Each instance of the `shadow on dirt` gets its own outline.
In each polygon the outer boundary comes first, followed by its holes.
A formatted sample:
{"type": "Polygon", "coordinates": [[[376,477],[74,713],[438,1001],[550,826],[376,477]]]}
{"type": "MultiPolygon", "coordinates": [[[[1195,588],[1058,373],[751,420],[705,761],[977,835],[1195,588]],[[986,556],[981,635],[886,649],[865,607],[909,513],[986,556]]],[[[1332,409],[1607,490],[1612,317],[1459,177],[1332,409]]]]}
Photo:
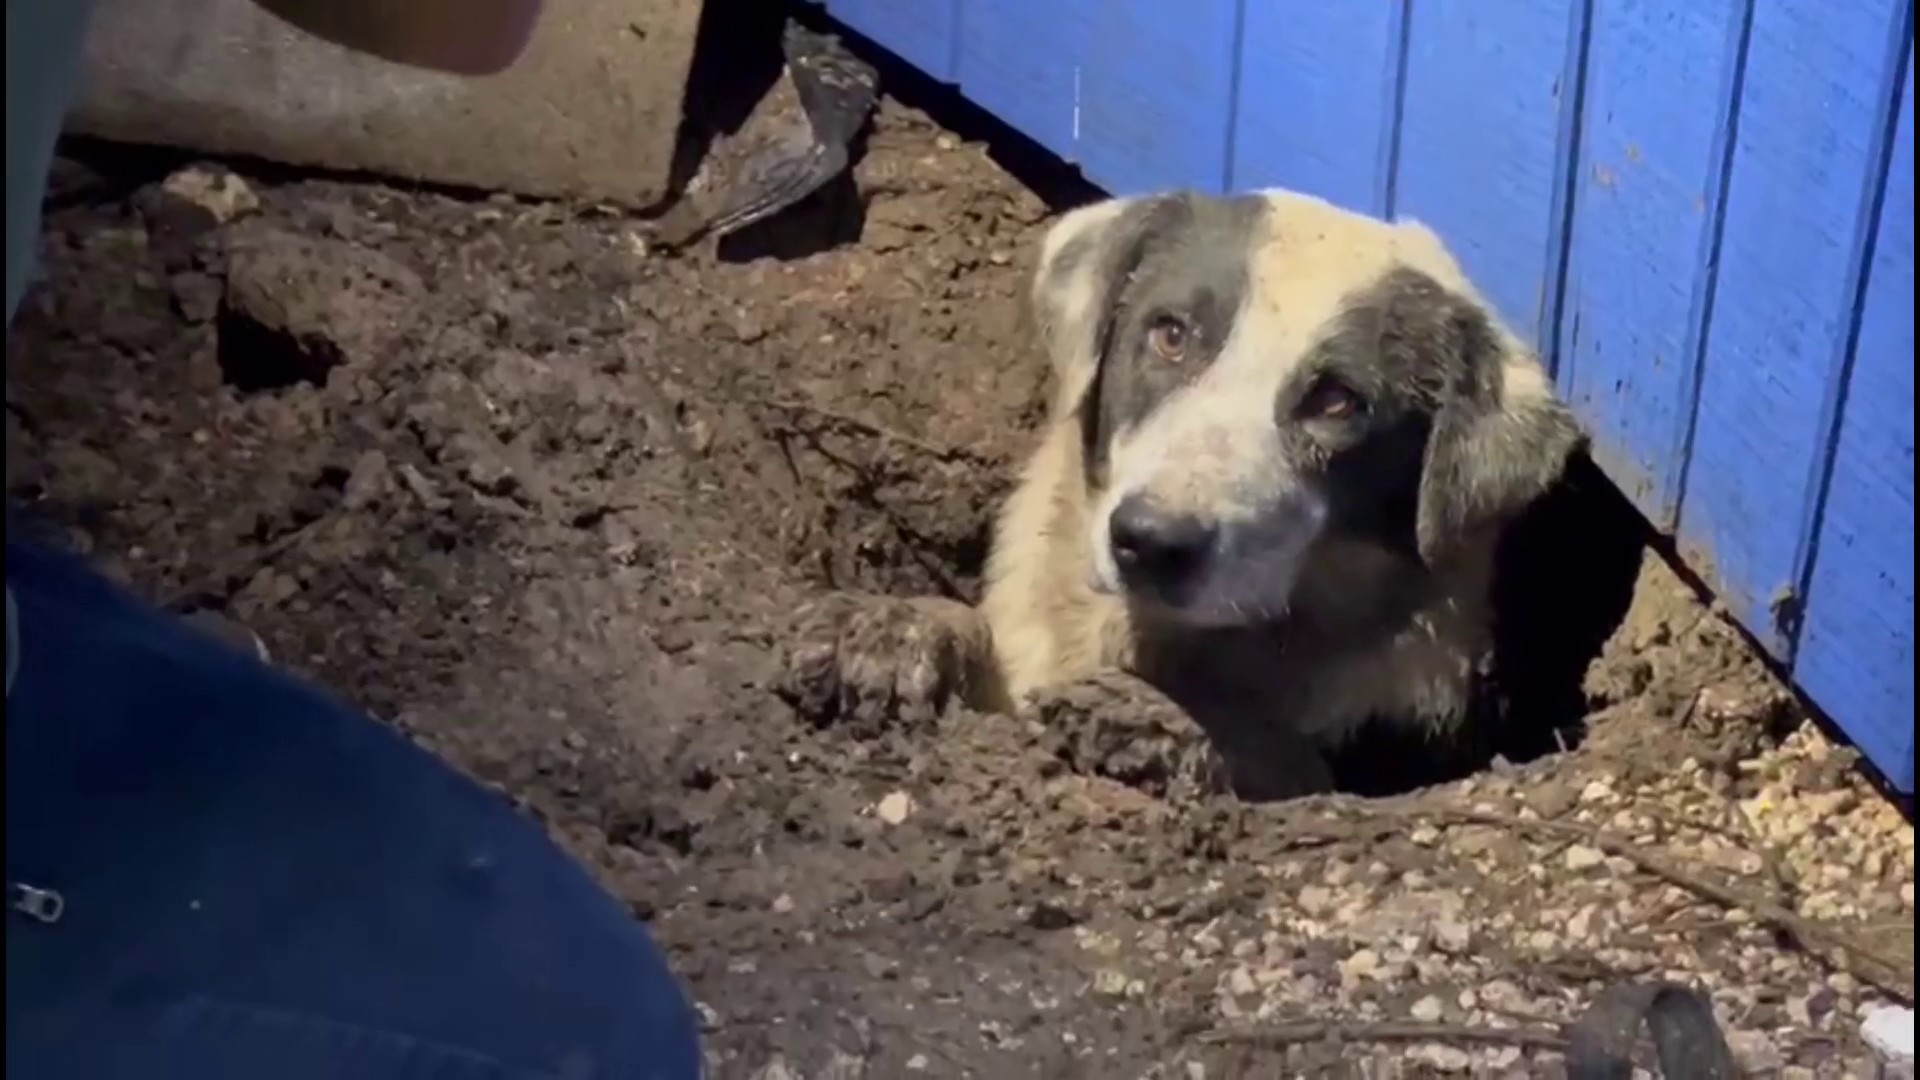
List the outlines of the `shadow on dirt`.
{"type": "Polygon", "coordinates": [[[1575,458],[1562,482],[1511,527],[1504,539],[1495,590],[1497,676],[1461,739],[1438,742],[1386,724],[1374,724],[1335,757],[1335,772],[1342,790],[1370,796],[1389,795],[1464,777],[1502,760],[1518,765],[1580,744],[1590,703],[1583,685],[1588,671],[1626,615],[1649,540],[1649,526],[1613,485],[1585,455],[1575,458]]]}

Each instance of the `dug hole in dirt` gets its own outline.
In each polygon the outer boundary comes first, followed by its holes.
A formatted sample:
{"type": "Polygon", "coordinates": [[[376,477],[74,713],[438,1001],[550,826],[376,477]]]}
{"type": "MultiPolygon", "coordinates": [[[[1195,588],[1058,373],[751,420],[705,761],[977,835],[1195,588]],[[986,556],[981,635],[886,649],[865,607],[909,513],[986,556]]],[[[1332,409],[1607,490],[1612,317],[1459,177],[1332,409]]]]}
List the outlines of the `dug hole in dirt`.
{"type": "MultiPolygon", "coordinates": [[[[601,210],[69,145],[51,192],[43,271],[9,342],[7,491],[144,594],[180,610],[219,609],[261,635],[272,653],[408,732],[536,814],[655,930],[697,1000],[715,1078],[1214,1077],[1343,1074],[1559,1075],[1556,1027],[1617,980],[1670,977],[1706,988],[1742,1062],[1762,1076],[1871,1076],[1860,1010],[1913,992],[1913,827],[1644,540],[1603,481],[1579,472],[1565,512],[1619,541],[1552,550],[1536,638],[1581,644],[1558,620],[1595,623],[1551,722],[1471,774],[1441,783],[1348,764],[1357,794],[1258,807],[1169,781],[1198,749],[1192,732],[1138,723],[1127,701],[1092,701],[1038,721],[952,711],[934,724],[816,724],[773,692],[782,634],[799,604],[826,589],[974,597],[988,524],[1040,417],[1046,376],[1021,307],[1049,196],[1076,197],[964,109],[920,110],[936,99],[908,73],[882,67],[889,88],[850,178],[787,215],[776,232],[666,257],[648,248],[645,220],[601,210]]],[[[1374,744],[1369,761],[1418,759],[1374,744]]]]}

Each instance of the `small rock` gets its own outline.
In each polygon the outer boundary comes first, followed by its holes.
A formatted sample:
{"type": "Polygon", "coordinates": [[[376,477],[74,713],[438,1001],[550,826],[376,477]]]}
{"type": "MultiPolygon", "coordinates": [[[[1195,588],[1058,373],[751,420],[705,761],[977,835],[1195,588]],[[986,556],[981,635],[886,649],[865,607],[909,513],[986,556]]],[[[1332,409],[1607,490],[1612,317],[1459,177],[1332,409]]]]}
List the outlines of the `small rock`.
{"type": "Polygon", "coordinates": [[[1257,992],[1258,987],[1252,974],[1245,967],[1235,967],[1229,975],[1228,980],[1228,991],[1236,995],[1251,995],[1257,992]]]}
{"type": "Polygon", "coordinates": [[[1428,848],[1437,842],[1439,835],[1438,830],[1431,825],[1423,824],[1416,827],[1409,836],[1409,840],[1416,845],[1428,848]]]}
{"type": "Polygon", "coordinates": [[[215,170],[200,166],[193,166],[171,174],[161,185],[168,194],[199,207],[211,215],[216,222],[224,224],[258,209],[260,205],[258,197],[241,177],[230,172],[215,170]]]}
{"type": "Polygon", "coordinates": [[[1321,885],[1307,885],[1301,889],[1295,901],[1303,912],[1311,916],[1318,916],[1324,913],[1332,906],[1333,898],[1331,890],[1321,885]]]}
{"type": "Polygon", "coordinates": [[[1444,1006],[1438,996],[1428,995],[1418,1000],[1411,1006],[1410,1015],[1414,1020],[1426,1023],[1432,1023],[1440,1020],[1444,1012],[1444,1006]]]}
{"type": "Polygon", "coordinates": [[[1442,920],[1435,923],[1433,927],[1434,943],[1439,950],[1450,955],[1461,955],[1467,952],[1471,945],[1472,931],[1471,926],[1464,921],[1442,920]]]}
{"type": "Polygon", "coordinates": [[[886,824],[896,826],[903,824],[914,810],[915,804],[910,795],[903,791],[894,791],[883,797],[876,806],[876,815],[886,824]]]}
{"type": "Polygon", "coordinates": [[[930,1059],[924,1053],[915,1053],[905,1063],[905,1069],[918,1072],[927,1070],[930,1066],[930,1059]]]}
{"type": "Polygon", "coordinates": [[[1495,979],[1483,985],[1480,990],[1480,998],[1490,1006],[1507,1011],[1519,1010],[1528,1003],[1517,985],[1507,980],[1495,979]]]}
{"type": "Polygon", "coordinates": [[[773,900],[771,907],[774,912],[780,914],[791,913],[795,908],[795,903],[790,894],[782,893],[773,900]]]}
{"type": "Polygon", "coordinates": [[[1915,1055],[1914,1049],[1915,1039],[1914,1014],[1911,1008],[1880,1005],[1866,1009],[1861,1028],[1862,1038],[1888,1067],[1891,1072],[1909,1078],[1914,1075],[1915,1055]]]}
{"type": "Polygon", "coordinates": [[[1351,982],[1371,978],[1379,972],[1382,962],[1380,954],[1371,948],[1362,948],[1340,963],[1339,968],[1343,981],[1351,982]]]}
{"type": "Polygon", "coordinates": [[[1471,1054],[1458,1047],[1434,1043],[1417,1045],[1409,1051],[1408,1057],[1443,1073],[1463,1073],[1468,1071],[1473,1064],[1471,1054]]]}
{"type": "Polygon", "coordinates": [[[1592,932],[1592,923],[1596,911],[1591,905],[1583,908],[1570,919],[1567,926],[1568,936],[1577,941],[1583,941],[1590,937],[1592,932]]]}
{"type": "Polygon", "coordinates": [[[1571,871],[1581,872],[1599,865],[1607,859],[1604,852],[1589,846],[1576,844],[1567,849],[1564,857],[1566,868],[1571,871]]]}
{"type": "Polygon", "coordinates": [[[1124,997],[1127,991],[1129,981],[1125,973],[1112,969],[1101,969],[1095,973],[1092,985],[1094,993],[1106,997],[1124,997]]]}
{"type": "Polygon", "coordinates": [[[864,1080],[867,1071],[866,1060],[835,1048],[823,1070],[818,1074],[819,1080],[864,1080]]]}
{"type": "Polygon", "coordinates": [[[787,1065],[783,1057],[776,1055],[770,1059],[755,1075],[755,1080],[798,1080],[797,1076],[787,1065]]]}

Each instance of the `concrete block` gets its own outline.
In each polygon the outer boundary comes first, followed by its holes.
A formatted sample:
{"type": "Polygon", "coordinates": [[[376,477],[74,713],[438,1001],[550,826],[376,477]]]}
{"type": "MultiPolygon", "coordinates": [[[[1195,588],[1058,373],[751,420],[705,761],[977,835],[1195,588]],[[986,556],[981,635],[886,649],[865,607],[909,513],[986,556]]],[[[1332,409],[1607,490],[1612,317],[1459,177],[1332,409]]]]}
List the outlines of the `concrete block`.
{"type": "Polygon", "coordinates": [[[525,56],[500,76],[473,78],[416,70],[346,50],[300,32],[244,0],[99,0],[89,40],[84,86],[67,130],[114,140],[256,156],[292,164],[372,171],[406,178],[544,196],[576,197],[637,207],[652,204],[665,194],[702,0],[549,0],[525,56]]]}

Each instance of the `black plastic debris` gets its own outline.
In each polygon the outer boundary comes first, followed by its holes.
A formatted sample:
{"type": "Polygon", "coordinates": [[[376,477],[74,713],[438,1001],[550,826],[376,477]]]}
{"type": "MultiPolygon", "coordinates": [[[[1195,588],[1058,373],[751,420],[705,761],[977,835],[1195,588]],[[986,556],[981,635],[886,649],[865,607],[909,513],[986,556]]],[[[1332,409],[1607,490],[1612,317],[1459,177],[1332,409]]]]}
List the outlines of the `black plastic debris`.
{"type": "Polygon", "coordinates": [[[783,75],[735,141],[717,149],[689,186],[688,193],[657,222],[652,240],[669,249],[684,247],[705,235],[723,236],[769,218],[802,201],[848,167],[851,145],[873,110],[878,94],[877,70],[849,52],[837,36],[811,31],[790,20],[784,28],[782,44],[785,62],[783,75]]]}
{"type": "Polygon", "coordinates": [[[1628,984],[1613,986],[1598,996],[1588,1010],[1567,1030],[1566,1067],[1570,1080],[1625,1080],[1633,1074],[1633,1051],[1645,1028],[1651,1035],[1661,1073],[1668,1080],[1731,1080],[1740,1075],[1728,1043],[1717,1022],[1708,1001],[1696,991],[1672,983],[1628,984]]]}

